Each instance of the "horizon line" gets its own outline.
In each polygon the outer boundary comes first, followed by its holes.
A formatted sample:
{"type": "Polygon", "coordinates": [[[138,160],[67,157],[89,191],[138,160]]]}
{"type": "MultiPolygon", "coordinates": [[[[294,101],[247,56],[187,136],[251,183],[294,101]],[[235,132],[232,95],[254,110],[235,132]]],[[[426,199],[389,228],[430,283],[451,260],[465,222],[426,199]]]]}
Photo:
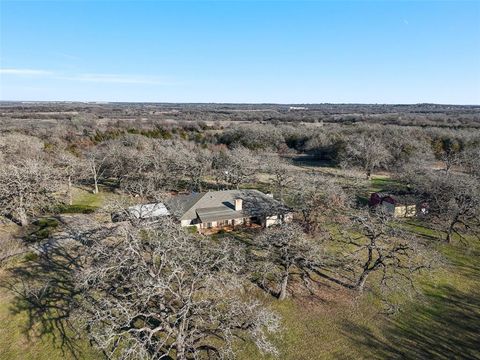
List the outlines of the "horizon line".
{"type": "Polygon", "coordinates": [[[407,103],[400,102],[396,103],[384,103],[380,102],[376,103],[360,102],[317,102],[319,103],[309,102],[302,103],[294,102],[291,103],[287,102],[283,103],[279,102],[218,102],[214,101],[208,102],[168,101],[163,102],[161,101],[114,101],[92,100],[0,100],[0,103],[75,103],[108,104],[196,104],[200,105],[205,104],[228,105],[391,105],[400,105],[404,106],[419,105],[429,105],[452,106],[480,106],[480,104],[454,103],[441,103],[429,102],[407,103]]]}

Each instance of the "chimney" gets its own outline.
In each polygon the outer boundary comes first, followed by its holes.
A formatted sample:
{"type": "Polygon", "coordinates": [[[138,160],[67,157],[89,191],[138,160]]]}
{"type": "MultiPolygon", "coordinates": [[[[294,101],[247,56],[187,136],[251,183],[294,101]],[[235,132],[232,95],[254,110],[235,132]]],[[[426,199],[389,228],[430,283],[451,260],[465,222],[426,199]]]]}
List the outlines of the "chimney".
{"type": "Polygon", "coordinates": [[[242,201],[243,203],[242,199],[238,199],[238,198],[234,200],[235,211],[241,211],[242,209],[242,201]]]}

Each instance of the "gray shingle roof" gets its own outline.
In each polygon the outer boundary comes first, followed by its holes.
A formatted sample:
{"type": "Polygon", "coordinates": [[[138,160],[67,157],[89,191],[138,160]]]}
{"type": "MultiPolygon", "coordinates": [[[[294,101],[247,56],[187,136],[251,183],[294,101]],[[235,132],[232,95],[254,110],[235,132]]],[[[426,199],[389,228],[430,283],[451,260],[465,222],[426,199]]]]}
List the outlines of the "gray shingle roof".
{"type": "Polygon", "coordinates": [[[226,206],[218,206],[220,207],[202,208],[197,208],[196,212],[198,216],[203,223],[215,221],[228,220],[235,219],[239,219],[244,217],[243,213],[239,211],[236,211],[226,206]]]}
{"type": "Polygon", "coordinates": [[[165,203],[171,214],[180,219],[183,219],[189,209],[191,209],[194,205],[205,193],[193,193],[188,195],[178,195],[170,199],[165,203]]]}
{"type": "Polygon", "coordinates": [[[166,202],[167,209],[180,220],[188,220],[195,219],[199,210],[199,216],[204,223],[206,218],[212,221],[247,217],[274,215],[291,211],[290,209],[278,201],[257,190],[225,190],[200,193],[196,193],[188,195],[178,195],[166,202]],[[241,212],[236,212],[234,206],[234,199],[243,199],[243,208],[241,212]],[[215,214],[219,217],[214,218],[215,214]]]}

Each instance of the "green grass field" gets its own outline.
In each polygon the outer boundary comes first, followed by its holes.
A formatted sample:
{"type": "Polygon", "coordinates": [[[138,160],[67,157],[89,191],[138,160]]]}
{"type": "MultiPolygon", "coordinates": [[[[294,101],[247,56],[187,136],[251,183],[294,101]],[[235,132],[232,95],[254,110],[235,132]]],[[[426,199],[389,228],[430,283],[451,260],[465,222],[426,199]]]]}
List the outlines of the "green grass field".
{"type": "MultiPolygon", "coordinates": [[[[0,359],[5,360],[12,359],[25,360],[52,360],[75,359],[70,353],[62,350],[58,341],[55,341],[53,334],[49,334],[41,336],[38,335],[38,328],[34,327],[33,330],[29,330],[28,316],[26,312],[17,312],[14,305],[14,294],[4,287],[0,287],[0,359]]],[[[82,354],[82,359],[86,359],[91,360],[99,358],[99,354],[91,348],[85,340],[79,340],[77,344],[82,354]]],[[[0,284],[3,285],[8,278],[7,266],[13,266],[21,259],[17,259],[0,268],[0,284]]]]}
{"type": "Polygon", "coordinates": [[[73,202],[72,206],[84,207],[96,209],[101,207],[105,201],[112,196],[112,192],[106,192],[101,189],[98,194],[94,194],[91,192],[76,188],[73,193],[73,202]]]}
{"type": "MultiPolygon", "coordinates": [[[[280,350],[282,359],[453,359],[480,359],[480,266],[478,262],[480,254],[478,246],[473,251],[461,245],[439,245],[439,251],[446,258],[444,268],[420,279],[420,290],[421,294],[411,299],[403,299],[403,305],[399,314],[391,316],[382,314],[380,302],[369,295],[357,300],[340,289],[332,287],[321,292],[322,296],[318,298],[311,297],[293,298],[281,303],[274,300],[268,301],[274,309],[282,315],[285,328],[284,332],[275,337],[274,341],[280,350]]],[[[262,358],[250,345],[243,350],[242,359],[262,358]]]]}

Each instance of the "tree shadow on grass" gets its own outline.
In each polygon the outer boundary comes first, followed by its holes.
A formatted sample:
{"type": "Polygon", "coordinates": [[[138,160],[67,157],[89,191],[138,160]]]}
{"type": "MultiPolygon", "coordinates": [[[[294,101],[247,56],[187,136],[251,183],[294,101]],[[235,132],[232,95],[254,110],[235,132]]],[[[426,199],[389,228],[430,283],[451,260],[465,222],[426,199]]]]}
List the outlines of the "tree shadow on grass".
{"type": "Polygon", "coordinates": [[[56,247],[48,251],[30,255],[29,260],[10,270],[11,275],[8,282],[4,282],[0,285],[11,291],[15,296],[13,303],[10,310],[13,315],[26,313],[28,320],[23,332],[29,338],[33,336],[51,338],[54,343],[59,345],[62,350],[70,352],[75,358],[78,353],[78,347],[76,343],[77,334],[70,320],[70,316],[75,307],[75,297],[79,294],[75,287],[73,276],[73,270],[79,266],[78,257],[67,251],[62,247],[56,247]]]}
{"type": "Polygon", "coordinates": [[[93,228],[80,231],[66,232],[41,244],[36,244],[36,251],[29,254],[27,259],[9,270],[10,276],[4,281],[0,285],[13,293],[15,297],[10,310],[12,314],[27,314],[27,323],[23,332],[28,339],[32,336],[49,339],[64,352],[75,358],[81,358],[81,350],[80,346],[81,336],[72,320],[72,316],[78,306],[78,301],[82,294],[76,285],[75,273],[85,265],[85,258],[82,254],[82,247],[89,244],[100,233],[104,234],[111,231],[108,229],[97,229],[93,228]]]}
{"type": "MultiPolygon", "coordinates": [[[[470,279],[480,283],[480,250],[476,247],[472,246],[468,247],[461,245],[454,246],[456,247],[450,246],[442,251],[452,251],[448,255],[448,259],[449,263],[453,265],[456,272],[470,279]]],[[[480,294],[480,289],[478,291],[480,294]]]]}
{"type": "Polygon", "coordinates": [[[432,289],[426,293],[427,302],[412,306],[396,317],[389,319],[383,331],[383,336],[379,336],[366,327],[350,322],[343,324],[343,334],[349,338],[354,346],[360,346],[365,352],[365,358],[398,359],[480,359],[480,290],[469,294],[449,286],[442,286],[432,289]]]}

